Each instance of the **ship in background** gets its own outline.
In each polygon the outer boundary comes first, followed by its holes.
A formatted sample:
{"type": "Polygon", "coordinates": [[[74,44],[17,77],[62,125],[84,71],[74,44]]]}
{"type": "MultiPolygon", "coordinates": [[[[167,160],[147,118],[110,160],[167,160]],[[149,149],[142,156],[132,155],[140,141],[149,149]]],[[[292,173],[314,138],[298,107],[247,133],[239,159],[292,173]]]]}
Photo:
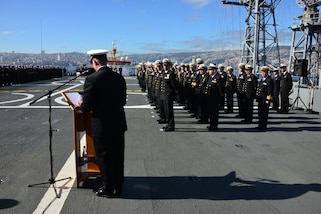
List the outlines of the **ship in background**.
{"type": "MultiPolygon", "coordinates": [[[[110,52],[111,56],[110,57],[107,52],[107,58],[108,63],[107,65],[112,68],[113,68],[114,71],[124,76],[135,76],[135,70],[131,65],[132,63],[129,59],[128,61],[128,56],[124,57],[124,56],[117,57],[117,49],[115,43],[115,41],[112,42],[112,47],[110,52]]],[[[79,74],[85,72],[89,74],[93,72],[94,72],[91,64],[87,65],[88,64],[82,64],[84,65],[78,67],[77,69],[77,73],[79,74]]]]}
{"type": "Polygon", "coordinates": [[[107,55],[108,65],[113,68],[114,71],[119,73],[125,76],[134,76],[135,74],[135,70],[129,65],[131,65],[131,61],[128,60],[128,56],[124,57],[122,56],[119,58],[118,59],[116,55],[117,53],[117,49],[115,45],[115,43],[113,40],[112,44],[112,48],[110,52],[111,53],[111,57],[108,56],[108,53],[107,55]]]}

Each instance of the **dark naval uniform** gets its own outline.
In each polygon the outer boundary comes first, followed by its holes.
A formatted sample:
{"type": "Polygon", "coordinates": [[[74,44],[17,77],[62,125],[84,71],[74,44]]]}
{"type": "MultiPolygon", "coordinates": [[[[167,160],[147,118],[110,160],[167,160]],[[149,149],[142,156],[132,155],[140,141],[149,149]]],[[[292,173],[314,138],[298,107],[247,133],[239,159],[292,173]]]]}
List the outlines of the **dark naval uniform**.
{"type": "Polygon", "coordinates": [[[289,109],[289,94],[292,88],[293,84],[291,74],[287,72],[284,72],[281,76],[280,83],[280,87],[281,103],[281,107],[280,112],[283,113],[288,113],[289,109]]]}
{"type": "MultiPolygon", "coordinates": [[[[204,92],[204,88],[206,84],[207,78],[208,75],[204,72],[203,74],[199,73],[197,76],[196,81],[195,91],[198,99],[198,115],[199,119],[198,123],[208,123],[208,116],[207,105],[205,96],[204,92]]],[[[206,69],[206,67],[202,65],[203,67],[201,68],[206,69]]]]}
{"type": "Polygon", "coordinates": [[[226,112],[228,113],[232,113],[233,111],[233,102],[234,95],[236,91],[236,79],[235,75],[231,74],[227,74],[226,84],[225,88],[226,96],[226,102],[227,108],[226,112]]]}
{"type": "Polygon", "coordinates": [[[239,74],[237,81],[237,99],[238,103],[239,113],[237,116],[237,117],[242,118],[244,118],[245,112],[244,114],[245,99],[245,95],[244,90],[243,90],[246,77],[246,74],[244,70],[243,72],[239,74]]]}
{"type": "Polygon", "coordinates": [[[205,93],[206,98],[207,102],[208,111],[210,122],[210,124],[208,128],[209,131],[213,131],[217,130],[218,126],[219,117],[220,99],[223,90],[222,87],[221,79],[220,74],[216,73],[208,77],[206,82],[205,93]]]}
{"type": "Polygon", "coordinates": [[[273,79],[269,76],[265,77],[264,76],[260,82],[259,81],[258,88],[257,98],[258,106],[258,116],[259,118],[258,129],[265,129],[267,128],[268,116],[269,108],[271,100],[272,102],[273,90],[273,84],[274,86],[273,79]]]}
{"type": "Polygon", "coordinates": [[[243,123],[247,123],[245,124],[252,123],[253,115],[253,103],[256,96],[256,92],[258,83],[257,78],[254,74],[250,73],[250,74],[246,76],[244,87],[245,100],[244,113],[244,120],[240,121],[243,123]]]}
{"type": "Polygon", "coordinates": [[[161,93],[160,94],[160,98],[162,101],[164,106],[164,110],[165,116],[167,122],[167,126],[163,128],[163,131],[174,131],[175,127],[174,115],[173,104],[174,100],[176,97],[177,86],[176,82],[175,75],[172,69],[168,69],[163,71],[163,77],[161,81],[160,89],[161,93]]]}
{"type": "Polygon", "coordinates": [[[226,89],[227,73],[225,71],[221,71],[223,72],[220,72],[221,84],[222,86],[221,87],[222,89],[220,99],[220,107],[218,107],[222,110],[224,110],[225,102],[226,89]]]}
{"type": "Polygon", "coordinates": [[[280,78],[279,74],[275,74],[273,80],[274,80],[273,97],[272,103],[273,103],[272,109],[274,110],[278,110],[279,106],[279,102],[280,86],[280,78]]]}
{"type": "Polygon", "coordinates": [[[127,129],[124,107],[126,103],[126,83],[123,76],[113,71],[110,67],[102,66],[99,70],[87,76],[84,85],[83,103],[81,104],[80,109],[84,112],[92,111],[92,119],[91,123],[93,140],[95,149],[97,162],[100,169],[103,182],[102,189],[109,194],[120,193],[122,189],[124,178],[124,134],[127,129]]]}

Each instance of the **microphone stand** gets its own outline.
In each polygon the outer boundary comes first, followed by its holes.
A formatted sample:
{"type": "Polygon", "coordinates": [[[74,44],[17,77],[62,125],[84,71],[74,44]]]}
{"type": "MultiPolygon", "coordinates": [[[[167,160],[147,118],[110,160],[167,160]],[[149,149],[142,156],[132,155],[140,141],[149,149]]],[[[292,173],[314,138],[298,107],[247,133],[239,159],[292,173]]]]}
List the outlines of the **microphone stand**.
{"type": "Polygon", "coordinates": [[[42,98],[46,96],[47,96],[49,107],[49,143],[50,163],[50,170],[51,176],[48,180],[48,182],[44,182],[35,184],[29,184],[28,187],[31,187],[39,185],[48,184],[52,185],[53,187],[57,198],[60,198],[60,195],[57,194],[57,191],[54,184],[59,181],[67,180],[68,178],[70,181],[71,177],[64,178],[56,180],[53,171],[53,162],[52,145],[52,141],[53,131],[59,131],[57,130],[53,130],[52,127],[51,118],[52,120],[52,113],[51,96],[53,92],[54,91],[59,89],[76,79],[81,76],[83,76],[86,74],[90,74],[91,72],[89,69],[81,74],[71,79],[54,89],[50,90],[45,94],[37,99],[29,103],[29,105],[31,105],[35,103],[42,98]]]}

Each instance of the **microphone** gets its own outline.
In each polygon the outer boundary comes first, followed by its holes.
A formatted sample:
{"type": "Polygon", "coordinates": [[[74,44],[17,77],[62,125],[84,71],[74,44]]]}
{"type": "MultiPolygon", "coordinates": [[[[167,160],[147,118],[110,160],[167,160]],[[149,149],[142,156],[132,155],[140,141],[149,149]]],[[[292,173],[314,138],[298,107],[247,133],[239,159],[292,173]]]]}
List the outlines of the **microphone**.
{"type": "Polygon", "coordinates": [[[95,72],[96,71],[92,68],[90,68],[81,73],[81,76],[86,76],[91,74],[95,72]]]}

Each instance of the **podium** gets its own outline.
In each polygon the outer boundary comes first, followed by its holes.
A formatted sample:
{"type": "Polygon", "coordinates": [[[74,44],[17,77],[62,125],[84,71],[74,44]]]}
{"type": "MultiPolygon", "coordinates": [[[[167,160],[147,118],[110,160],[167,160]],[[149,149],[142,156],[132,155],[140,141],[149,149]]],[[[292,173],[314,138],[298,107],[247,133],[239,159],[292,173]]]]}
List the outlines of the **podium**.
{"type": "Polygon", "coordinates": [[[91,134],[91,122],[92,114],[91,112],[85,113],[78,113],[76,110],[77,107],[79,107],[77,102],[82,96],[77,92],[62,92],[61,94],[69,105],[73,113],[73,124],[74,146],[75,154],[76,172],[76,176],[77,188],[81,187],[82,183],[90,177],[95,177],[101,173],[97,164],[95,151],[93,141],[91,134]]]}

